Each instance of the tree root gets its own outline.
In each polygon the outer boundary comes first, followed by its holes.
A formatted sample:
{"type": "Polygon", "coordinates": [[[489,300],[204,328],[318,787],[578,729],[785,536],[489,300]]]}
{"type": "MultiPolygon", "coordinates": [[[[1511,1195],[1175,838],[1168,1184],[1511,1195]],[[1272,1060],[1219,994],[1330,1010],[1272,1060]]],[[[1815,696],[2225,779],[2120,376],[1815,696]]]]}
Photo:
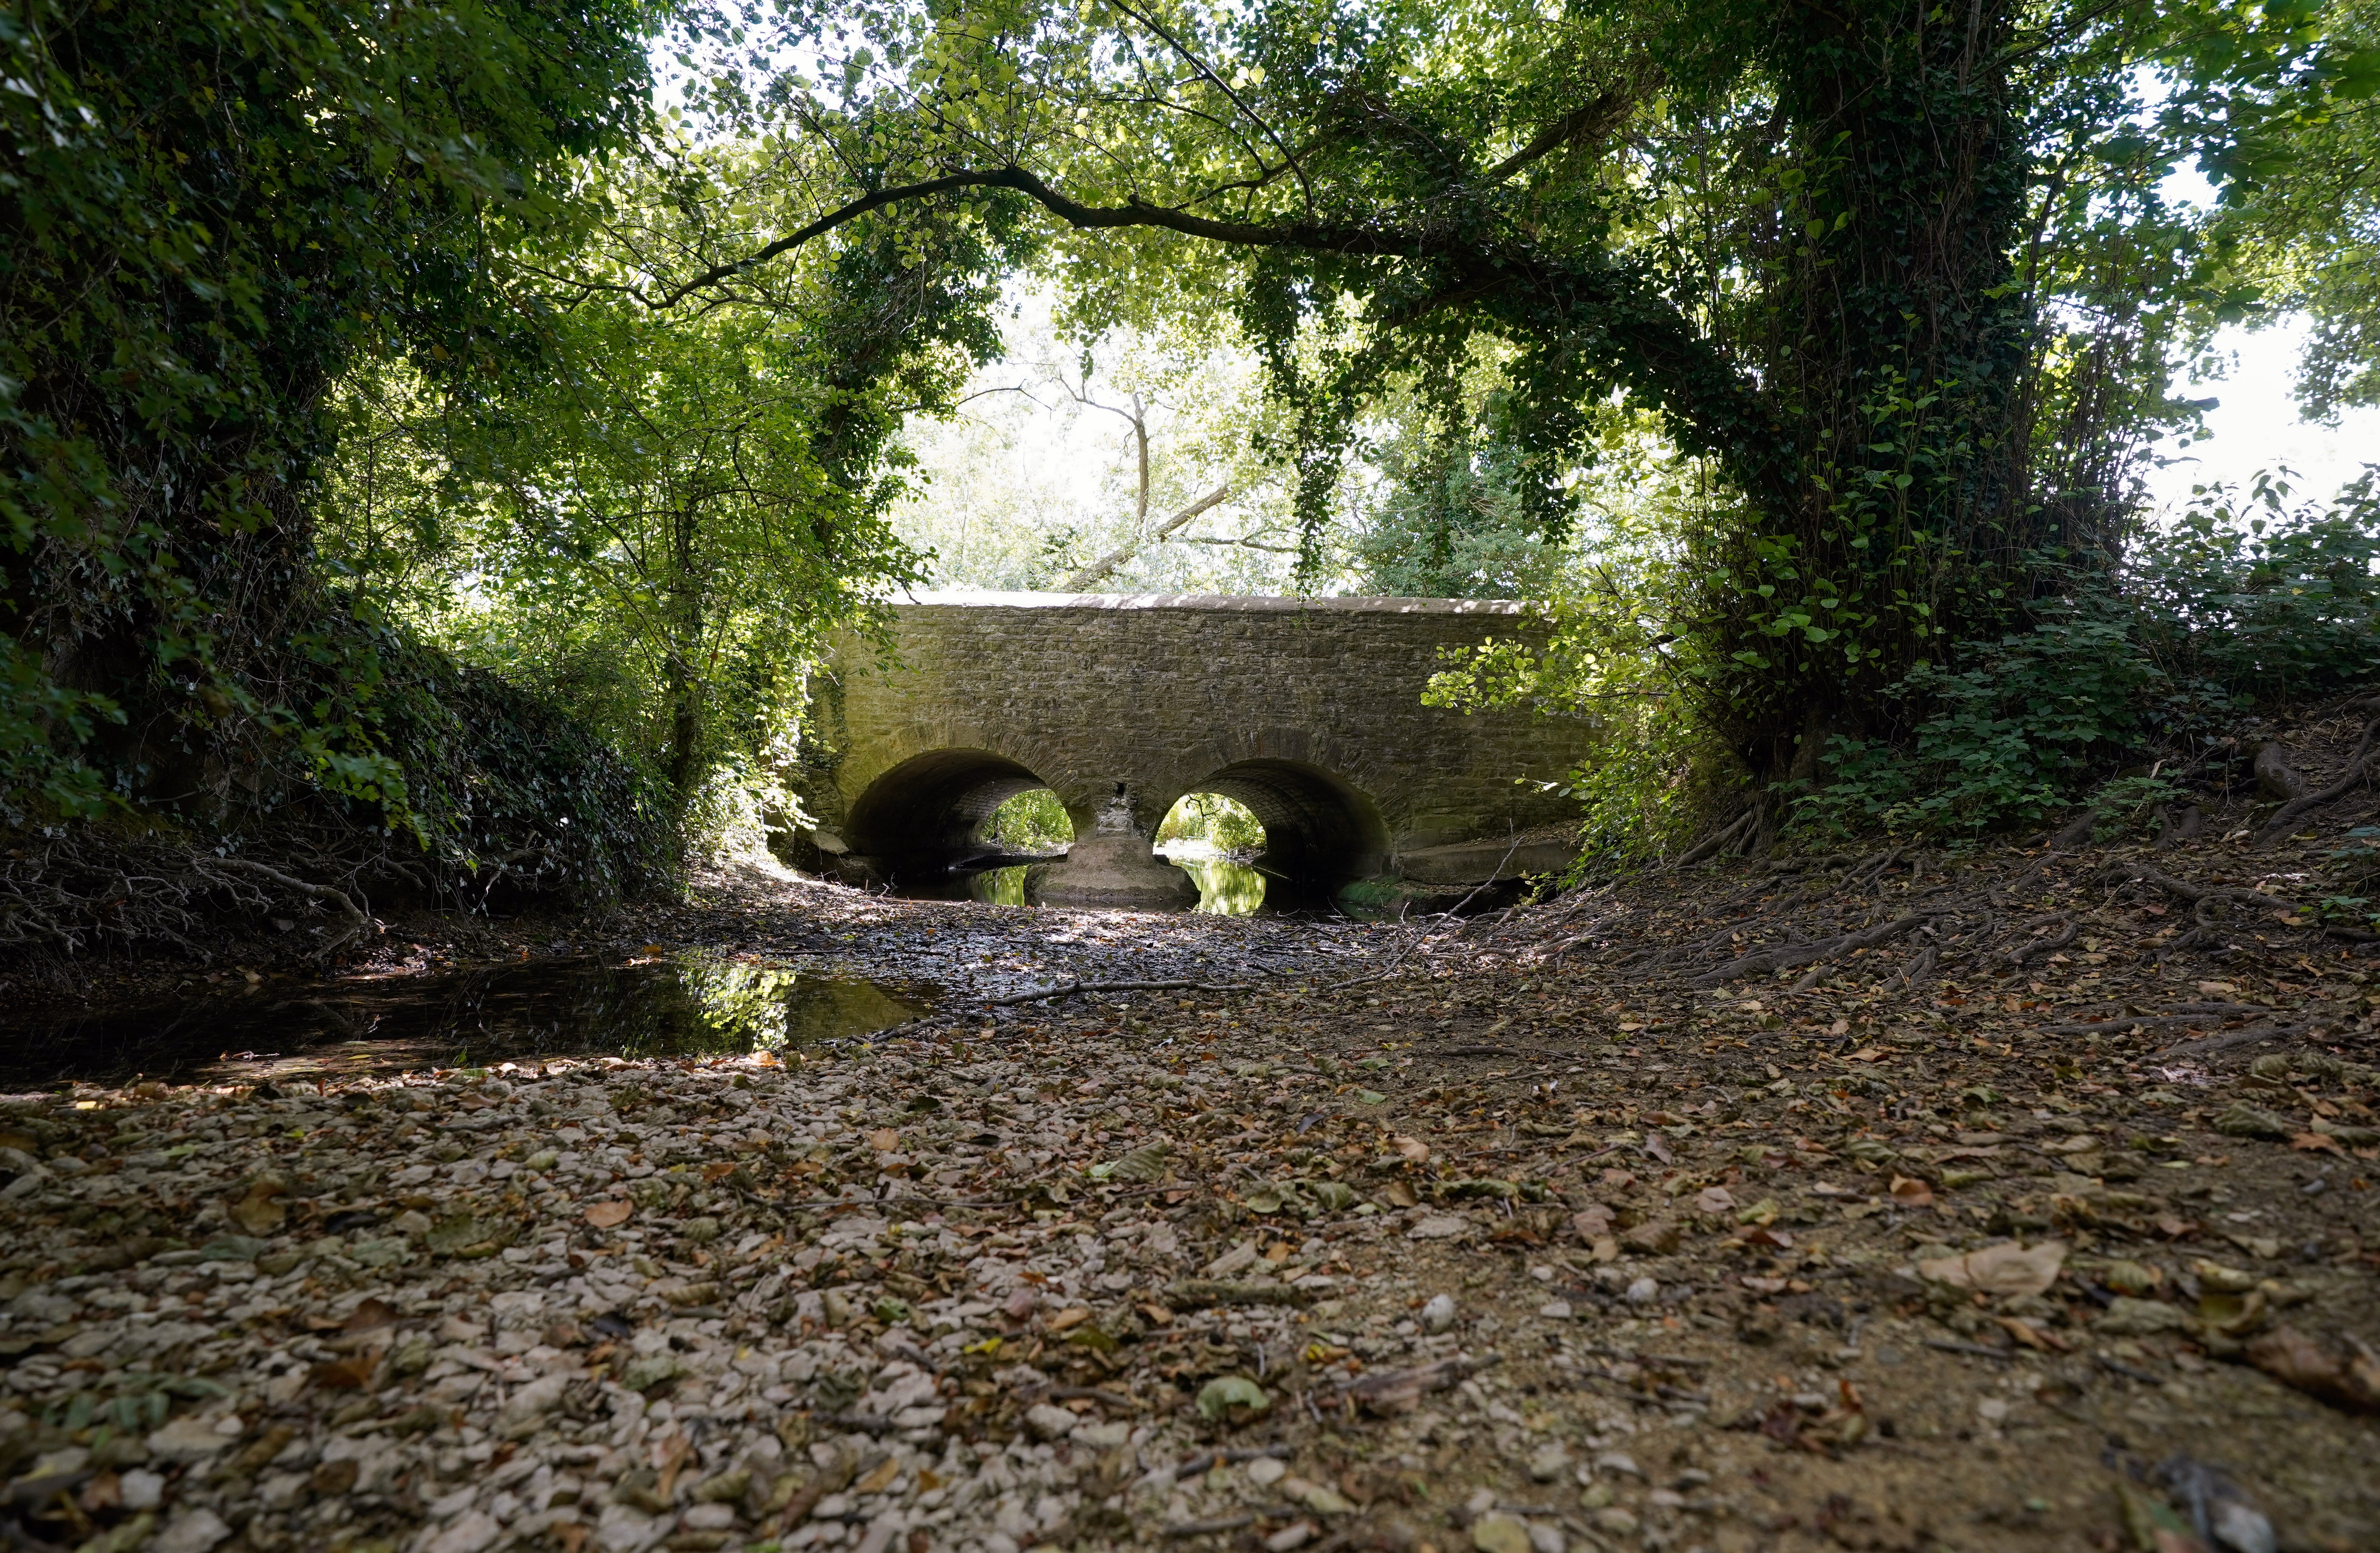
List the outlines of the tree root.
{"type": "Polygon", "coordinates": [[[1706,989],[1746,976],[1765,974],[1836,958],[1858,949],[1885,943],[1925,925],[1931,917],[1911,913],[1882,925],[1814,943],[1758,950],[1691,980],[1690,986],[1706,989]]]}
{"type": "Polygon", "coordinates": [[[206,878],[212,869],[229,868],[263,878],[304,897],[336,908],[346,924],[346,930],[318,947],[318,953],[325,954],[369,933],[375,926],[373,919],[346,892],[331,886],[315,884],[295,877],[268,865],[248,859],[203,855],[197,856],[195,871],[206,878]]]}
{"type": "MultiPolygon", "coordinates": [[[[2265,825],[2252,843],[2252,848],[2263,849],[2287,834],[2300,818],[2344,796],[2363,780],[2375,737],[2380,735],[2380,718],[2367,722],[2353,754],[2350,757],[2343,774],[2331,785],[2317,792],[2306,793],[2285,803],[2265,825]]],[[[2260,750],[2258,763],[2260,779],[2264,773],[2265,757],[2260,750]]]]}
{"type": "Polygon", "coordinates": [[[2012,969],[2021,969],[2027,959],[2036,954],[2053,952],[2074,942],[2079,935],[2079,927],[2070,920],[2064,923],[2063,931],[2057,936],[2032,940],[2003,955],[2012,969]]]}
{"type": "Polygon", "coordinates": [[[1685,868],[1718,854],[1731,843],[1740,840],[1746,830],[1756,823],[1761,806],[1755,805],[1748,808],[1681,855],[1671,866],[1672,870],[1685,868]]]}

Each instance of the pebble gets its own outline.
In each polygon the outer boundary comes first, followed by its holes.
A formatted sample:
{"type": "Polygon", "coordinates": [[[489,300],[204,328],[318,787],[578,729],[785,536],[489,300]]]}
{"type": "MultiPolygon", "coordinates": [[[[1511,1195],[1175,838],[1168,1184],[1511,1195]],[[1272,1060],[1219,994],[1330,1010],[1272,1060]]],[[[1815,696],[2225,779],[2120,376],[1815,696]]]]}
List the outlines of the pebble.
{"type": "Polygon", "coordinates": [[[1490,1512],[1475,1519],[1470,1529],[1472,1544],[1478,1553],[1536,1553],[1528,1525],[1518,1518],[1500,1512],[1490,1512]]]}
{"type": "Polygon", "coordinates": [[[1286,1464],[1278,1457],[1263,1456],[1247,1462],[1244,1470],[1248,1481],[1259,1487],[1268,1488],[1280,1482],[1287,1474],[1286,1464]]]}
{"type": "Polygon", "coordinates": [[[1456,1317],[1456,1305],[1451,1294],[1442,1292],[1431,1297],[1423,1307],[1421,1314],[1422,1324],[1427,1330],[1432,1333],[1443,1332],[1453,1327],[1456,1317]]]}

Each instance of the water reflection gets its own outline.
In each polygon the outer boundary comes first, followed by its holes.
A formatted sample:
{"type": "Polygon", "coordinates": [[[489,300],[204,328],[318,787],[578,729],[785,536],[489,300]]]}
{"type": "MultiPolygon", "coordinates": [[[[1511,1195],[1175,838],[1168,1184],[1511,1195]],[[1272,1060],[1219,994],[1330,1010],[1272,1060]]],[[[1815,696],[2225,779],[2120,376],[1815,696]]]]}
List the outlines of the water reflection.
{"type": "Polygon", "coordinates": [[[1198,886],[1200,899],[1196,910],[1201,913],[1228,916],[1254,915],[1264,904],[1267,889],[1266,877],[1255,867],[1232,857],[1184,852],[1169,856],[1168,861],[1190,874],[1198,886]]]}
{"type": "Polygon", "coordinates": [[[68,1078],[166,1077],[258,1080],[597,1055],[636,1059],[712,1056],[788,1049],[865,1035],[916,1018],[926,1010],[923,998],[868,981],[812,976],[783,965],[697,950],[616,962],[579,959],[509,965],[438,976],[346,981],[274,996],[275,990],[184,1001],[146,1011],[0,1029],[0,1083],[36,1084],[68,1078]]]}
{"type": "Polygon", "coordinates": [[[970,898],[982,903],[1022,906],[1026,904],[1024,887],[1027,866],[1020,865],[987,870],[970,876],[968,882],[970,898]]]}

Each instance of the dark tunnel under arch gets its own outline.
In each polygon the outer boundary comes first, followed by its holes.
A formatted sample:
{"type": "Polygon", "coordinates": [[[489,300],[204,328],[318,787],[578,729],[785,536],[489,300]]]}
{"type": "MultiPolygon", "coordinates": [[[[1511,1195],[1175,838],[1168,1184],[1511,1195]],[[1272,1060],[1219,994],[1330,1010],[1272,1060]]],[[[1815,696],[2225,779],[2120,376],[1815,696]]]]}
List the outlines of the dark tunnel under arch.
{"type": "Polygon", "coordinates": [[[1050,785],[1041,777],[1011,758],[979,748],[947,748],[918,755],[880,774],[849,807],[844,837],[852,852],[873,860],[889,877],[920,882],[950,876],[997,854],[999,848],[982,839],[978,831],[1001,804],[1014,795],[1050,785]]]}

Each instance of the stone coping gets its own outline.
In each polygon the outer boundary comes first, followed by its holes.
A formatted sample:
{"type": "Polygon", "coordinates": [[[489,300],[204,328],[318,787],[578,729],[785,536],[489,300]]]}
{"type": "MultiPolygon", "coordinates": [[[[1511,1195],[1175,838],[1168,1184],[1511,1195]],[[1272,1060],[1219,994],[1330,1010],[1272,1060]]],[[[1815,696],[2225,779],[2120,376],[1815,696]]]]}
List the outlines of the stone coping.
{"type": "Polygon", "coordinates": [[[1307,598],[1203,594],[1111,594],[953,589],[919,591],[891,601],[894,608],[1167,610],[1283,613],[1309,613],[1473,615],[1512,617],[1524,614],[1530,606],[1517,601],[1390,597],[1338,596],[1307,598]]]}

